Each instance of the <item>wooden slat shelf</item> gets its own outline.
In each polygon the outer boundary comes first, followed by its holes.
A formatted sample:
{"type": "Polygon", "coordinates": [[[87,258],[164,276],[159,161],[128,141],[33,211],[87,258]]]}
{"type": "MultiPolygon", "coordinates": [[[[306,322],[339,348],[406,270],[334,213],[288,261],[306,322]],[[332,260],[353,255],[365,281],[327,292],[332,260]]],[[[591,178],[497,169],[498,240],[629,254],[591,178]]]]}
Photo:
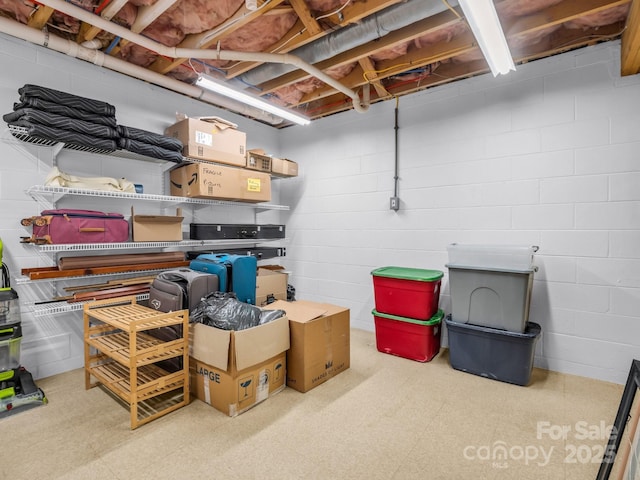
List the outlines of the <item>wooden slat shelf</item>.
{"type": "Polygon", "coordinates": [[[181,340],[169,342],[165,342],[151,336],[142,333],[137,334],[135,355],[130,355],[130,349],[129,334],[123,333],[114,333],[106,335],[89,337],[88,343],[95,348],[114,360],[125,366],[130,366],[132,357],[135,361],[136,366],[141,366],[176,357],[183,355],[183,348],[181,340]]]}
{"type": "Polygon", "coordinates": [[[189,403],[188,360],[188,310],[165,313],[138,304],[135,295],[116,300],[110,299],[87,303],[83,307],[84,313],[85,363],[85,389],[101,385],[114,394],[130,407],[130,420],[132,429],[177,409],[189,403]],[[163,341],[144,332],[148,330],[180,324],[182,328],[182,338],[170,341],[163,341]],[[182,369],[175,372],[168,372],[155,364],[160,361],[182,356],[182,369]]]}
{"type": "Polygon", "coordinates": [[[89,315],[93,318],[113,326],[127,332],[131,333],[168,326],[182,324],[184,320],[184,311],[165,313],[134,303],[122,305],[114,305],[96,308],[96,301],[85,305],[85,312],[90,312],[89,315]]]}
{"type": "MultiPolygon", "coordinates": [[[[136,400],[144,400],[157,395],[183,387],[184,383],[183,379],[177,378],[175,374],[170,374],[158,367],[151,365],[138,368],[136,391],[137,389],[136,400]]],[[[132,393],[129,375],[129,369],[124,367],[116,362],[109,362],[91,368],[91,373],[103,384],[125,401],[129,402],[132,397],[132,393]]]]}

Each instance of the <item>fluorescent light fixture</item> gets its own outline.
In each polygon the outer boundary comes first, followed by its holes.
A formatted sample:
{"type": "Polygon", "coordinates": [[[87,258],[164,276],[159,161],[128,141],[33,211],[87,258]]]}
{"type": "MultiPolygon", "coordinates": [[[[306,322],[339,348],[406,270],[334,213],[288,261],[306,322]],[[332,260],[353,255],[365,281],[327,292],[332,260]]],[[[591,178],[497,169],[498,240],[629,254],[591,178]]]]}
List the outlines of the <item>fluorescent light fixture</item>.
{"type": "Polygon", "coordinates": [[[206,89],[238,101],[245,104],[265,111],[300,125],[309,125],[310,119],[287,110],[273,105],[258,97],[232,88],[204,76],[200,76],[196,81],[196,85],[206,89]]]}
{"type": "Polygon", "coordinates": [[[492,0],[459,0],[459,3],[483,54],[489,65],[494,77],[500,74],[506,74],[510,71],[515,70],[515,66],[492,0]]]}

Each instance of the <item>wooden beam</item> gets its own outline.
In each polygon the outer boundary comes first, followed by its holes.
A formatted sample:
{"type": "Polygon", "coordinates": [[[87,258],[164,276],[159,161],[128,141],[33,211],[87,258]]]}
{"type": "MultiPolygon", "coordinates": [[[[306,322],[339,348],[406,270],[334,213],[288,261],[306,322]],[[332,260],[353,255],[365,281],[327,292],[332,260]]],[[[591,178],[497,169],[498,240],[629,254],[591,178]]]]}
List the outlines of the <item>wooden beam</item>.
{"type": "Polygon", "coordinates": [[[378,75],[375,69],[375,66],[369,57],[364,57],[359,60],[359,64],[362,69],[364,73],[363,74],[368,81],[372,84],[378,96],[386,98],[391,96],[387,91],[378,79],[377,81],[378,75]]]}
{"type": "MultiPolygon", "coordinates": [[[[353,23],[356,23],[366,17],[400,2],[405,0],[368,0],[364,2],[352,2],[337,14],[324,18],[323,22],[334,19],[331,23],[336,27],[345,27],[353,23]]],[[[301,32],[301,28],[294,26],[288,34],[289,36],[294,29],[294,35],[298,35],[295,41],[290,41],[285,44],[285,47],[276,47],[280,42],[267,50],[268,52],[286,53],[298,48],[319,38],[334,30],[322,31],[315,35],[311,35],[305,30],[301,32]]],[[[227,78],[233,78],[261,64],[258,62],[242,62],[232,67],[227,70],[227,78]]],[[[317,17],[323,17],[322,14],[317,17]]]]}
{"type": "Polygon", "coordinates": [[[514,38],[521,35],[525,32],[529,34],[541,30],[583,17],[587,15],[591,15],[599,13],[605,10],[630,3],[632,0],[582,0],[578,2],[563,2],[549,7],[539,12],[522,17],[514,22],[505,29],[505,35],[509,38],[514,38]]]}
{"type": "Polygon", "coordinates": [[[311,36],[316,36],[322,32],[322,29],[318,23],[312,15],[309,9],[304,0],[290,0],[291,5],[298,16],[311,36]]]}
{"type": "Polygon", "coordinates": [[[50,7],[42,5],[38,5],[38,7],[33,15],[31,15],[28,21],[28,26],[36,29],[41,30],[47,23],[55,10],[50,7]]]}
{"type": "Polygon", "coordinates": [[[612,24],[599,27],[594,27],[586,29],[569,29],[562,27],[551,34],[548,44],[541,43],[536,45],[511,51],[514,57],[514,61],[522,63],[550,56],[606,41],[619,37],[625,22],[617,22],[612,24]]]}
{"type": "Polygon", "coordinates": [[[640,0],[634,0],[631,4],[629,13],[624,31],[622,35],[621,48],[621,74],[624,76],[636,74],[640,72],[640,0]]]}
{"type": "MultiPolygon", "coordinates": [[[[619,34],[620,24],[616,23],[608,26],[581,30],[561,28],[551,35],[551,45],[540,44],[513,51],[514,61],[518,64],[537,60],[602,41],[603,37],[609,37],[613,38],[619,34]]],[[[420,81],[420,85],[408,86],[401,86],[387,85],[388,89],[396,95],[402,95],[456,80],[458,80],[489,72],[488,66],[484,60],[475,61],[462,63],[453,62],[442,64],[428,77],[420,81]]]]}
{"type": "Polygon", "coordinates": [[[343,26],[360,21],[364,18],[394,5],[401,3],[405,3],[406,0],[368,0],[364,1],[353,1],[337,13],[327,17],[327,12],[317,16],[332,20],[334,24],[343,26]]]}
{"type": "MultiPolygon", "coordinates": [[[[355,62],[362,58],[370,56],[414,39],[429,33],[455,24],[463,21],[450,11],[448,10],[422,20],[401,29],[391,32],[375,41],[364,44],[313,65],[321,70],[325,70],[329,68],[355,62]]],[[[259,86],[263,94],[270,93],[280,88],[308,78],[309,74],[300,70],[296,70],[264,83],[259,86]]]]}
{"type": "MultiPolygon", "coordinates": [[[[523,63],[546,57],[585,46],[618,36],[622,25],[621,23],[616,23],[607,26],[582,30],[561,28],[551,35],[551,44],[541,43],[512,52],[515,63],[523,63]]],[[[395,83],[388,83],[384,86],[388,92],[395,96],[404,95],[454,81],[489,72],[488,64],[483,59],[464,63],[452,62],[441,64],[435,69],[433,73],[417,82],[403,82],[400,77],[395,83]]],[[[329,88],[322,92],[315,91],[304,97],[300,104],[304,104],[304,100],[309,101],[306,105],[306,114],[312,118],[317,118],[351,109],[344,104],[348,100],[342,93],[336,93],[329,88]]],[[[350,88],[357,88],[357,80],[358,74],[353,73],[341,80],[350,88]]],[[[382,99],[378,97],[372,99],[372,104],[382,99]]]]}
{"type": "MultiPolygon", "coordinates": [[[[103,19],[110,20],[121,10],[128,1],[129,0],[112,0],[100,13],[100,15],[103,19]]],[[[103,29],[87,24],[83,22],[81,26],[80,32],[77,38],[78,43],[94,39],[103,29]]]]}
{"type": "MultiPolygon", "coordinates": [[[[443,42],[424,49],[412,48],[404,55],[395,59],[381,61],[376,64],[376,68],[379,72],[379,78],[385,78],[411,69],[423,67],[430,64],[477,51],[475,39],[469,31],[456,37],[448,43],[443,42]]],[[[508,28],[510,38],[533,33],[552,25],[557,25],[572,19],[599,12],[606,9],[605,5],[619,6],[631,0],[586,0],[583,2],[572,2],[570,7],[553,10],[550,15],[534,14],[516,22],[508,28]]],[[[279,88],[278,83],[290,85],[295,77],[299,80],[309,77],[305,72],[296,71],[260,85],[267,92],[273,92],[279,88]]],[[[363,50],[367,46],[364,45],[315,65],[319,68],[349,61],[356,61],[363,50]]],[[[330,96],[335,90],[328,86],[324,86],[302,98],[305,100],[330,96]]],[[[355,88],[361,85],[364,80],[358,82],[339,80],[349,88],[355,88]]],[[[580,29],[578,39],[589,35],[580,29]]],[[[579,40],[574,38],[566,42],[575,42],[579,40]]],[[[600,27],[598,31],[604,32],[604,27],[600,27]]]]}
{"type": "Polygon", "coordinates": [[[405,83],[399,78],[397,83],[390,83],[387,88],[395,95],[404,95],[450,82],[456,80],[460,80],[480,74],[488,73],[489,69],[488,65],[484,59],[461,63],[452,62],[439,65],[427,78],[422,78],[419,82],[405,83]]]}
{"type": "MultiPolygon", "coordinates": [[[[429,54],[421,49],[416,49],[406,55],[393,60],[388,60],[382,61],[377,63],[378,79],[387,78],[411,69],[423,67],[452,57],[457,52],[470,52],[475,48],[473,35],[469,32],[454,38],[450,43],[440,43],[427,50],[429,54]],[[417,52],[422,55],[416,55],[417,52]]],[[[347,87],[352,89],[364,84],[365,80],[362,76],[362,70],[359,75],[355,70],[346,77],[339,80],[347,87]]],[[[336,91],[331,87],[326,85],[306,95],[301,102],[328,96],[336,91]]]]}
{"type": "Polygon", "coordinates": [[[422,67],[437,62],[449,59],[465,53],[469,53],[477,49],[475,38],[469,31],[456,37],[450,43],[442,43],[435,45],[428,49],[412,49],[405,55],[396,59],[390,60],[384,60],[377,63],[378,69],[385,72],[384,76],[391,76],[406,70],[422,67]]]}

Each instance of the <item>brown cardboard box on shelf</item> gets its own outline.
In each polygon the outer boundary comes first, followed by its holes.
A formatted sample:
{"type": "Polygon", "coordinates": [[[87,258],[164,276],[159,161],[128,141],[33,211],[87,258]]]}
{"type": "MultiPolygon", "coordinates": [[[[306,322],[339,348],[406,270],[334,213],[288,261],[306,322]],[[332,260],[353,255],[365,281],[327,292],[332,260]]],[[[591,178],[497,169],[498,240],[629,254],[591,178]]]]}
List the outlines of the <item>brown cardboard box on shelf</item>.
{"type": "MultiPolygon", "coordinates": [[[[287,300],[287,295],[288,273],[283,271],[283,267],[277,268],[267,268],[267,266],[259,266],[257,271],[256,292],[256,306],[265,307],[267,299],[271,296],[277,300],[287,300]]],[[[268,266],[275,267],[277,266],[268,266]]]]}
{"type": "Polygon", "coordinates": [[[285,177],[292,177],[298,175],[298,164],[291,160],[272,157],[271,162],[271,169],[272,175],[276,176],[285,177]]]}
{"type": "Polygon", "coordinates": [[[167,215],[142,215],[134,213],[134,209],[132,206],[131,214],[132,238],[134,242],[177,241],[183,241],[182,228],[182,224],[183,218],[181,209],[177,207],[175,216],[167,215]]]}
{"type": "Polygon", "coordinates": [[[264,150],[260,149],[252,150],[247,151],[246,160],[246,168],[254,170],[262,171],[270,173],[272,169],[272,158],[265,154],[264,150]]]}
{"type": "Polygon", "coordinates": [[[245,156],[246,152],[246,133],[236,129],[237,125],[217,117],[202,117],[198,118],[186,118],[165,129],[165,135],[177,138],[183,143],[183,156],[197,159],[240,166],[245,166],[246,162],[245,156]]]}
{"type": "Polygon", "coordinates": [[[198,323],[190,323],[190,390],[192,395],[231,417],[237,416],[285,388],[286,354],[290,344],[289,337],[289,323],[286,317],[281,318],[259,326],[239,331],[226,331],[198,323]]]}
{"type": "Polygon", "coordinates": [[[261,172],[213,164],[201,163],[193,163],[177,167],[170,172],[170,193],[174,196],[178,196],[252,202],[266,202],[271,200],[271,180],[269,174],[261,172]]]}
{"type": "Polygon", "coordinates": [[[287,386],[304,393],[337,375],[350,367],[350,311],[346,308],[329,304],[301,300],[293,302],[278,301],[268,305],[265,309],[281,309],[285,311],[289,319],[291,345],[287,355],[287,386]]]}

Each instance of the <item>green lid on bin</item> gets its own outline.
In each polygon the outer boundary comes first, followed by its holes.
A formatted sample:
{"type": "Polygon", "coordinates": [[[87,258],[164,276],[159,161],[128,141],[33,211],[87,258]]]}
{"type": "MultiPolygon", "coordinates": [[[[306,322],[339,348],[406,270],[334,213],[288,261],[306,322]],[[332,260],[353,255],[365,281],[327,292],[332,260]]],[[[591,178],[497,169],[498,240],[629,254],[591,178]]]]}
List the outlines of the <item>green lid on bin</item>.
{"type": "Polygon", "coordinates": [[[439,280],[443,277],[444,272],[437,270],[433,270],[403,267],[391,266],[377,268],[370,273],[374,276],[385,277],[416,281],[431,282],[439,280]]]}
{"type": "Polygon", "coordinates": [[[375,308],[371,311],[373,315],[378,317],[420,325],[428,326],[432,326],[441,323],[444,317],[444,312],[440,308],[434,316],[427,320],[420,320],[407,317],[398,316],[379,312],[375,308]]]}

